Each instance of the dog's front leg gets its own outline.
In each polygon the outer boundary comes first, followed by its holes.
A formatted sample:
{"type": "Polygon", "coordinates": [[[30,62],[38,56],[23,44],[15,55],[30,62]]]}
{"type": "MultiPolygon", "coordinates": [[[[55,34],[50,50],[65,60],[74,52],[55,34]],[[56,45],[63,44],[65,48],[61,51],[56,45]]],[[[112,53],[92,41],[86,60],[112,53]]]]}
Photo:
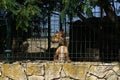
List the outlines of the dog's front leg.
{"type": "Polygon", "coordinates": [[[71,62],[70,58],[68,54],[69,53],[65,53],[65,57],[67,62],[71,62]]]}

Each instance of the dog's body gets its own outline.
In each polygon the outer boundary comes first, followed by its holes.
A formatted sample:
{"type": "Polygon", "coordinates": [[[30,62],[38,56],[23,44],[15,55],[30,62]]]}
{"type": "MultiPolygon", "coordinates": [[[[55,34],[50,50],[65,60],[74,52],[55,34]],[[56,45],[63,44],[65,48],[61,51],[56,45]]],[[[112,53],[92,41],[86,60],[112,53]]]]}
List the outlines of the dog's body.
{"type": "Polygon", "coordinates": [[[66,61],[70,61],[69,54],[67,46],[59,46],[56,51],[54,57],[54,61],[58,60],[58,61],[62,62],[66,61]]]}
{"type": "Polygon", "coordinates": [[[59,43],[59,45],[57,49],[56,50],[54,57],[54,61],[58,61],[62,62],[66,61],[70,62],[69,53],[68,48],[66,42],[65,38],[64,40],[64,34],[62,29],[61,31],[56,33],[52,38],[52,41],[59,43]]]}

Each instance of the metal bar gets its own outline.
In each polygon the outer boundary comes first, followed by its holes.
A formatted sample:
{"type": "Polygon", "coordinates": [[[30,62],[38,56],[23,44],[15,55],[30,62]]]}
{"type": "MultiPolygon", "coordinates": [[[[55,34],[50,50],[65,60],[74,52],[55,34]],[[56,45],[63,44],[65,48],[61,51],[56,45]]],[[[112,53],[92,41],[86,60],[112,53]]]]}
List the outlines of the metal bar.
{"type": "Polygon", "coordinates": [[[51,39],[50,40],[51,35],[50,32],[51,34],[51,21],[50,10],[48,13],[48,51],[50,52],[51,43],[50,45],[51,39]]]}
{"type": "Polygon", "coordinates": [[[6,57],[6,62],[9,63],[9,61],[11,50],[11,31],[10,27],[8,23],[8,19],[5,20],[6,24],[6,51],[5,49],[6,57]]]}

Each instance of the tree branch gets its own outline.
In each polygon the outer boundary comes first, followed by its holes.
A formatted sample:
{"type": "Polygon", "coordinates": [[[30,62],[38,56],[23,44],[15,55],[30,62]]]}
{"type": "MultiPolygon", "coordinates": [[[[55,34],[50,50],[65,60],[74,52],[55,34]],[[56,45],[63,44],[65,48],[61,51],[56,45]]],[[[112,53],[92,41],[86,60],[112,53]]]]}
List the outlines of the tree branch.
{"type": "Polygon", "coordinates": [[[98,2],[101,8],[103,8],[105,12],[107,17],[113,22],[115,22],[116,18],[116,14],[113,9],[109,1],[110,0],[99,0],[99,2],[98,2]]]}

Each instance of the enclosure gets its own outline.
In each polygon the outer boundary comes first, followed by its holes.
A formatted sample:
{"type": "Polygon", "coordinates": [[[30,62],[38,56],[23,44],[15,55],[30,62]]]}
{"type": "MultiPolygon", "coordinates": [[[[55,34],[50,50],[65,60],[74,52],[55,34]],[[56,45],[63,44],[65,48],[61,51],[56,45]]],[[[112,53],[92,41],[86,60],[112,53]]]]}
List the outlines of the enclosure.
{"type": "MultiPolygon", "coordinates": [[[[42,6],[42,11],[46,10],[44,17],[45,18],[40,18],[35,15],[30,22],[31,23],[29,27],[28,28],[24,30],[21,28],[16,29],[16,23],[18,22],[15,23],[16,16],[15,16],[11,18],[12,13],[6,10],[0,9],[0,35],[1,33],[0,40],[0,45],[1,43],[0,50],[0,60],[14,61],[19,60],[44,60],[53,61],[54,55],[57,48],[59,44],[58,42],[52,42],[51,39],[54,35],[62,29],[64,30],[64,34],[68,49],[71,61],[119,61],[120,57],[120,16],[119,12],[120,8],[120,4],[119,1],[115,0],[106,0],[105,5],[101,5],[102,1],[98,0],[98,2],[101,4],[94,7],[92,7],[88,13],[83,12],[83,13],[80,14],[81,8],[81,4],[84,4],[83,3],[87,5],[87,1],[86,3],[82,2],[78,5],[76,10],[77,16],[72,15],[72,13],[68,14],[65,14],[64,22],[62,22],[61,14],[63,6],[62,5],[64,4],[58,1],[54,0],[42,1],[42,3],[40,3],[42,6]],[[55,8],[56,9],[52,9],[54,4],[55,8]],[[51,3],[55,3],[51,5],[50,6],[51,3]]],[[[22,5],[22,1],[17,1],[22,5]]],[[[70,10],[72,9],[67,9],[70,10]]]]}

